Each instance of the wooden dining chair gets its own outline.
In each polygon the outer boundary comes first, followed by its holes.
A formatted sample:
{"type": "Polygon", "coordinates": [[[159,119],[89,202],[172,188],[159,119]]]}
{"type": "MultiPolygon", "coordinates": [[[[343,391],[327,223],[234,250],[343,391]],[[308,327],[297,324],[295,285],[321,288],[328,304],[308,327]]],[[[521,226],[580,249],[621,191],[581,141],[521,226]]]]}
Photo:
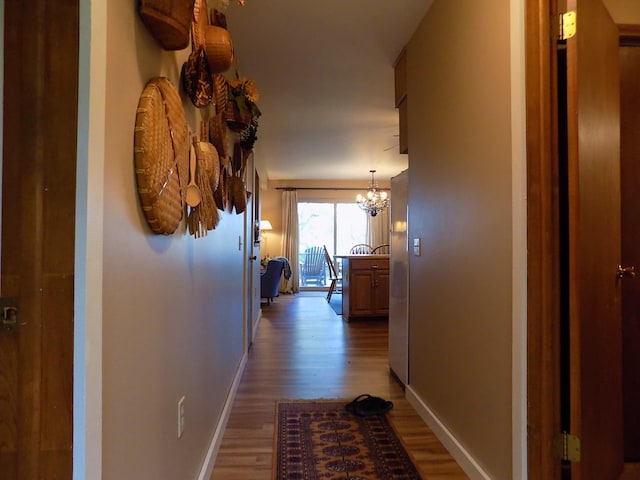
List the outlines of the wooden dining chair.
{"type": "Polygon", "coordinates": [[[351,246],[350,254],[371,254],[372,252],[372,248],[370,245],[366,244],[357,244],[352,247],[351,246]]]}
{"type": "Polygon", "coordinates": [[[374,248],[373,249],[371,253],[374,254],[388,254],[390,253],[389,248],[389,244],[383,244],[379,245],[374,248]]]}
{"type": "Polygon", "coordinates": [[[325,257],[327,264],[329,272],[329,277],[330,283],[327,297],[327,301],[330,302],[333,293],[336,291],[337,285],[342,279],[338,272],[336,267],[325,245],[323,245],[325,257]]]}

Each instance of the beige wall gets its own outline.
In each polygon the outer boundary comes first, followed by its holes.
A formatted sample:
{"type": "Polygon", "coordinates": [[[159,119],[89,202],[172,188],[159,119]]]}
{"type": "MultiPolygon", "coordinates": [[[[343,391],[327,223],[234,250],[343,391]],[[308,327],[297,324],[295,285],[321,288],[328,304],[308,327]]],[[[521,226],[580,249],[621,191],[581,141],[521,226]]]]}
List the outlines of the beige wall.
{"type": "Polygon", "coordinates": [[[419,237],[422,242],[422,257],[410,256],[410,386],[466,451],[492,479],[512,479],[512,177],[510,35],[510,0],[489,0],[482,2],[459,0],[436,0],[408,45],[409,166],[409,241],[419,237]]]}
{"type": "MultiPolygon", "coordinates": [[[[238,247],[238,237],[243,235],[244,221],[242,216],[223,214],[219,227],[205,238],[195,239],[181,230],[170,236],[153,235],[148,227],[139,204],[133,166],[133,132],[138,99],[146,82],[157,75],[167,76],[177,84],[180,69],[187,52],[171,53],[160,50],[140,21],[136,11],[137,2],[113,0],[107,4],[107,64],[104,186],[103,327],[103,393],[102,478],[106,480],[162,478],[180,480],[197,478],[243,353],[243,254],[238,247]],[[185,395],[186,429],[182,438],[177,439],[177,402],[185,395]]],[[[191,131],[198,131],[196,111],[187,99],[184,103],[191,131]]]]}
{"type": "Polygon", "coordinates": [[[619,24],[640,24],[640,3],[633,0],[603,0],[603,2],[607,7],[614,21],[619,24]]]}

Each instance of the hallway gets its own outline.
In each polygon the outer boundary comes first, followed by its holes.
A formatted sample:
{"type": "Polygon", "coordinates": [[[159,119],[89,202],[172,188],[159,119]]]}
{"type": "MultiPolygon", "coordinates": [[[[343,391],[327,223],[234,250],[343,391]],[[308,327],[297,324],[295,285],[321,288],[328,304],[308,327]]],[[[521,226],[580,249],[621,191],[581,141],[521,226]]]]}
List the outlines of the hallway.
{"type": "Polygon", "coordinates": [[[364,392],[392,400],[395,406],[388,416],[425,480],[459,480],[468,478],[404,398],[403,388],[390,376],[387,359],[387,322],[383,320],[363,320],[346,323],[332,309],[326,301],[325,294],[303,294],[278,296],[270,306],[263,306],[262,317],[237,394],[212,475],[211,480],[271,480],[273,441],[274,402],[283,399],[352,398],[364,392]]]}

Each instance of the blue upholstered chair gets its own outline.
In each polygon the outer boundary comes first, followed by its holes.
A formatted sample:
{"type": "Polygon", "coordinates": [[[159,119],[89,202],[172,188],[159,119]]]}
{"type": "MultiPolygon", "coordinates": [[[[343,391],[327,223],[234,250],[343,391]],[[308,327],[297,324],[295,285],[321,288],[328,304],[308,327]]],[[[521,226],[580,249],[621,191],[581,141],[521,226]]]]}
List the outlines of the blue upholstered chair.
{"type": "Polygon", "coordinates": [[[263,298],[267,299],[268,306],[275,297],[279,295],[279,286],[285,262],[282,260],[272,259],[268,261],[265,271],[261,273],[261,299],[263,298]]]}

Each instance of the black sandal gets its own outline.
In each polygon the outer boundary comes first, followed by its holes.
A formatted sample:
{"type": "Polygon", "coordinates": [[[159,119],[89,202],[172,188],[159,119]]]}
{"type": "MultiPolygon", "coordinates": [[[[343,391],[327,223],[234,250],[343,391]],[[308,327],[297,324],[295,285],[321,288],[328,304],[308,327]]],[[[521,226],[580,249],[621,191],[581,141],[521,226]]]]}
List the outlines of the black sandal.
{"type": "Polygon", "coordinates": [[[383,415],[390,411],[393,407],[393,403],[382,398],[372,396],[368,394],[361,394],[345,406],[346,410],[358,416],[366,417],[376,415],[383,415]]]}

